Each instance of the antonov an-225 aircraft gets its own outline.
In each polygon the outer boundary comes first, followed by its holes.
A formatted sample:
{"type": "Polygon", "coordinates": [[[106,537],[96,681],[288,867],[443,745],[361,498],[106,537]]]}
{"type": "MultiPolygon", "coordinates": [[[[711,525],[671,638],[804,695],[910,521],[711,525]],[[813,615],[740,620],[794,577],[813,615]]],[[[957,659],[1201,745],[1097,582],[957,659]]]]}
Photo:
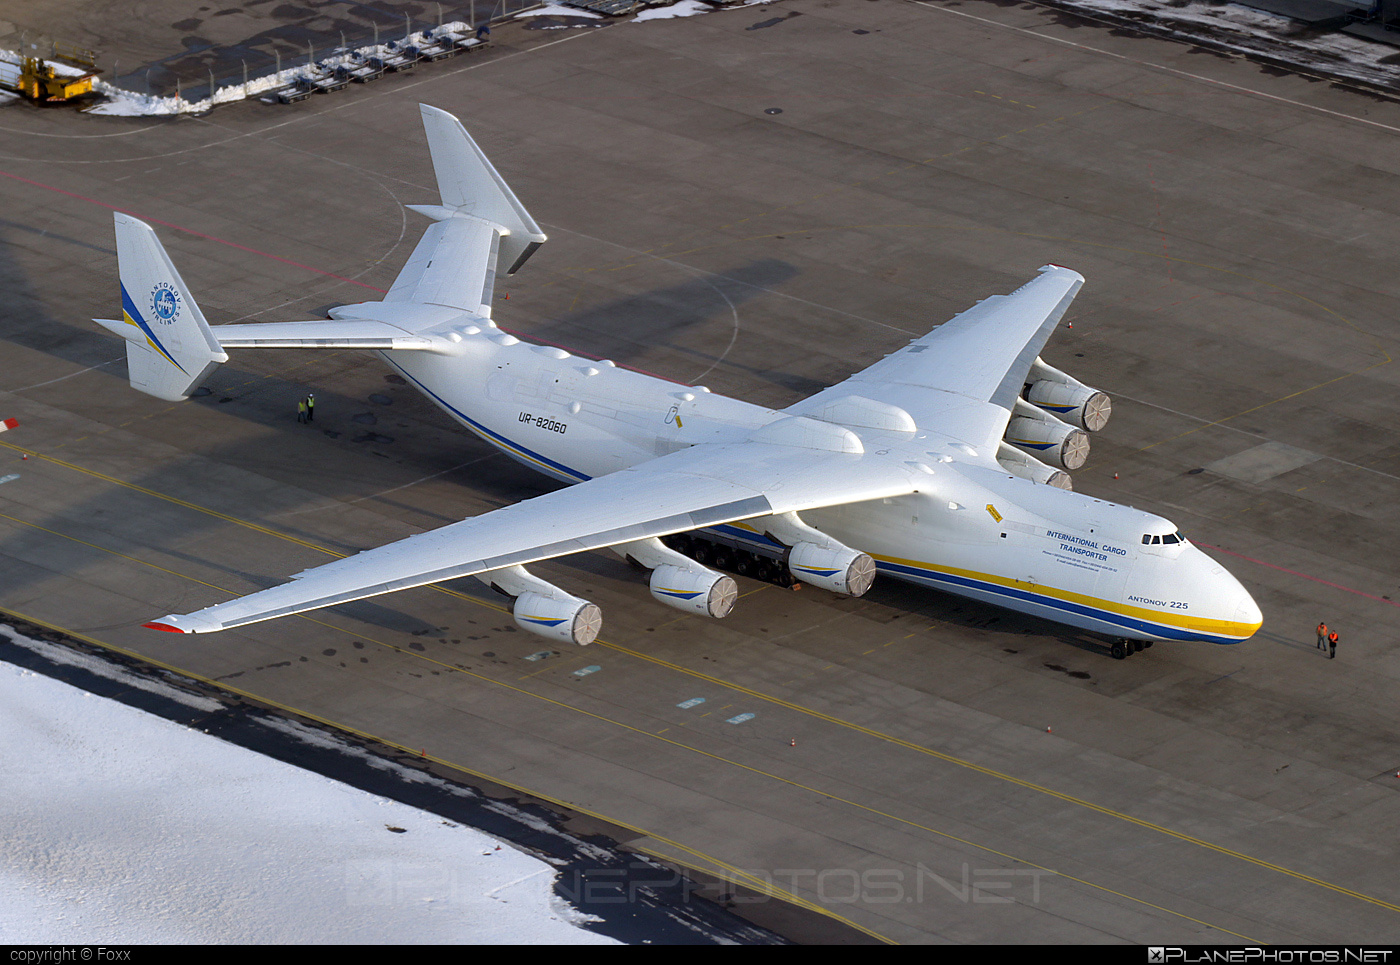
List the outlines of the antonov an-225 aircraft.
{"type": "Polygon", "coordinates": [[[299,573],[283,585],[145,625],[174,632],[210,632],[472,574],[512,598],[518,625],[552,640],[587,645],[600,631],[600,608],[526,571],[532,562],[607,546],[651,571],[650,590],[660,602],[694,614],[724,617],[737,599],[735,580],[696,561],[716,545],[674,535],[697,531],[784,576],[855,597],[867,592],[877,572],[1110,636],[1117,658],[1158,640],[1239,643],[1260,628],[1261,612],[1243,586],[1161,517],[1071,492],[1066,472],[1084,464],[1088,430],[1101,429],[1110,412],[1109,398],[1041,361],[1039,353],[1085,280],[1073,270],[1050,265],[1014,293],[989,297],[866,370],[783,411],[765,408],[519,340],[491,321],[494,279],[517,271],[547,238],[455,117],[425,105],[421,111],[441,196],[439,205],[409,206],[434,220],[384,300],[340,306],[326,320],[209,326],[150,226],[126,215],[115,215],[123,318],[99,322],[126,339],[131,385],[166,401],[185,399],[233,348],[371,349],[460,423],[510,457],[572,486],[299,573]]]}

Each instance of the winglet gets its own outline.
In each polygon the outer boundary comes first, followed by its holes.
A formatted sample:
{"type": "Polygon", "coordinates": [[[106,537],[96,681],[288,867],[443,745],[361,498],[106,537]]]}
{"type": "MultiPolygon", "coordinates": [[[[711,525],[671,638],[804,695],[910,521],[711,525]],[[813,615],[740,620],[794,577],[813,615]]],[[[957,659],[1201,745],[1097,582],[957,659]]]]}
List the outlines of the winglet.
{"type": "Polygon", "coordinates": [[[456,117],[439,109],[420,104],[420,109],[444,208],[457,210],[508,229],[500,241],[500,263],[508,265],[505,274],[514,274],[547,238],[540,228],[456,117]]]}

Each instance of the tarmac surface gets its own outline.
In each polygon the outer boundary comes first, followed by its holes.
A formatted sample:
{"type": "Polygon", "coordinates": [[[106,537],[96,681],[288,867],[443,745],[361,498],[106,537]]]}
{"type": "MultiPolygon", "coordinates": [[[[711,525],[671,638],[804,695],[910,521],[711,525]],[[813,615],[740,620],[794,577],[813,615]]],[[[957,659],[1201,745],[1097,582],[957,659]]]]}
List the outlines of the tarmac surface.
{"type": "Polygon", "coordinates": [[[101,119],[18,104],[0,110],[0,413],[21,421],[1,442],[0,524],[0,609],[385,742],[614,829],[639,851],[832,916],[866,939],[898,942],[1315,943],[1400,941],[1396,590],[1400,589],[1400,407],[1394,387],[1399,313],[1400,103],[1178,44],[1085,25],[1042,7],[893,0],[785,0],[760,8],[574,32],[497,28],[494,50],[283,108],[247,103],[180,120],[101,119]],[[1013,290],[1047,261],[1075,267],[1089,279],[1045,360],[1112,394],[1116,408],[1075,488],[1166,515],[1241,578],[1265,612],[1264,630],[1241,646],[1166,644],[1115,662],[1100,638],[886,581],[858,601],[742,581],[740,606],[722,623],[681,616],[651,600],[641,577],[609,554],[541,564],[538,573],[603,607],[604,635],[592,648],[563,651],[515,629],[499,599],[470,579],[207,636],[155,634],[139,624],[280,582],[297,570],[542,492],[550,485],[455,427],[369,355],[243,351],[210,378],[211,394],[172,406],[129,389],[117,341],[87,319],[118,311],[111,208],[152,220],[211,322],[305,319],[387,289],[426,224],[401,205],[437,200],[416,103],[456,112],[552,238],[523,271],[497,287],[497,321],[525,334],[771,406],[785,406],[871,363],[986,295],[1013,290]],[[1335,661],[1313,647],[1319,618],[1342,634],[1335,661]],[[315,425],[296,424],[295,400],[316,392],[315,425]]]}

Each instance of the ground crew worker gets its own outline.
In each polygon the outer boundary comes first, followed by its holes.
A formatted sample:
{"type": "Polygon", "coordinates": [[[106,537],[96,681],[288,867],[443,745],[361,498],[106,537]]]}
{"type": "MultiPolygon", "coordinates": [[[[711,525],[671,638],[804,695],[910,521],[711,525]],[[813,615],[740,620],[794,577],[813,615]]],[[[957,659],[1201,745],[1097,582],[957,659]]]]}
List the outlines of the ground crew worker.
{"type": "Polygon", "coordinates": [[[315,403],[314,394],[308,394],[305,401],[306,409],[306,420],[308,423],[314,421],[314,407],[315,403]]]}
{"type": "Polygon", "coordinates": [[[1328,632],[1327,641],[1330,651],[1329,654],[1329,659],[1334,659],[1339,638],[1337,632],[1335,630],[1328,632]]]}
{"type": "Polygon", "coordinates": [[[1325,622],[1320,622],[1317,627],[1317,640],[1316,647],[1319,649],[1325,649],[1325,645],[1327,640],[1328,629],[1325,622]]]}
{"type": "Polygon", "coordinates": [[[298,401],[298,422],[302,424],[306,423],[308,420],[308,408],[306,399],[304,398],[298,401]]]}

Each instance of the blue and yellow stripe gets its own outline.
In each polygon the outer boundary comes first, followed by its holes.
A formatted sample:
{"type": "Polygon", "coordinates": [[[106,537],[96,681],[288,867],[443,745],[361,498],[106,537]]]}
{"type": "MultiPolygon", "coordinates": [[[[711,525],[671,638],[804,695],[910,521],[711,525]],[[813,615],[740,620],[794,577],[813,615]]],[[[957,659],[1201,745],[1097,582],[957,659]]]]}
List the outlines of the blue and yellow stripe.
{"type": "Polygon", "coordinates": [[[969,589],[994,597],[1011,609],[1023,609],[1016,604],[1033,604],[1067,615],[1090,619],[1127,631],[1143,634],[1155,639],[1202,641],[1220,644],[1238,643],[1250,637],[1259,627],[1255,624],[1202,618],[1183,613],[1170,613],[1107,600],[1053,587],[1032,584],[996,575],[924,562],[871,554],[881,570],[895,577],[931,585],[965,595],[969,589]]]}
{"type": "Polygon", "coordinates": [[[124,284],[121,284],[124,322],[137,327],[145,334],[147,344],[188,376],[189,374],[162,344],[153,331],[141,315],[124,284]]]}

